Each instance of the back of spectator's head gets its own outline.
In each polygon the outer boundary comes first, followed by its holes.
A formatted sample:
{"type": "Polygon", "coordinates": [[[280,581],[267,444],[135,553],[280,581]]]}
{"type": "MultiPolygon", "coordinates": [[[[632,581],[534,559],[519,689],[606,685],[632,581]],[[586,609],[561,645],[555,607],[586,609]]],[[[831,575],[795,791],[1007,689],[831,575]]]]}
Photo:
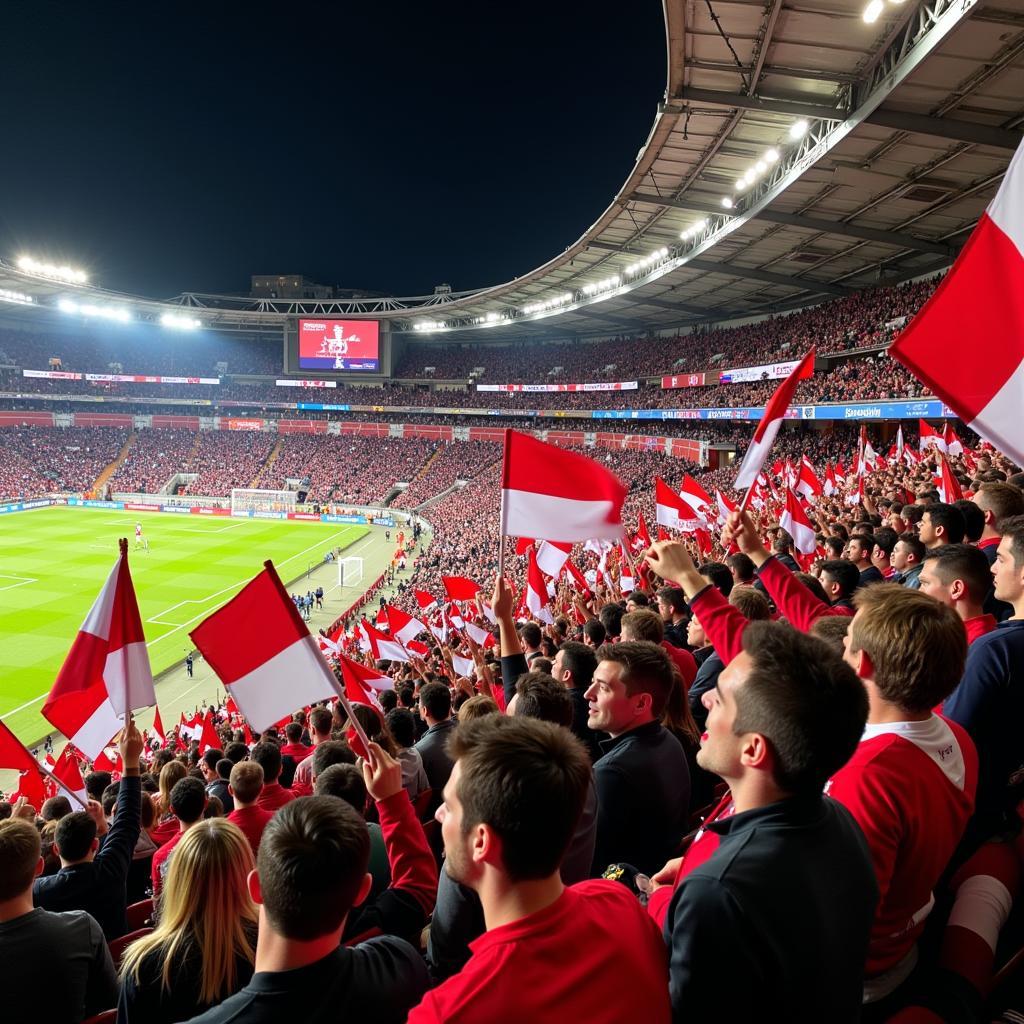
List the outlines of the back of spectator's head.
{"type": "Polygon", "coordinates": [[[246,743],[238,741],[227,744],[224,750],[224,756],[234,764],[236,764],[246,759],[250,753],[246,743]]]}
{"type": "Polygon", "coordinates": [[[827,551],[830,560],[836,560],[841,558],[845,549],[846,542],[842,537],[836,536],[830,536],[825,538],[823,545],[827,551]]]}
{"type": "Polygon", "coordinates": [[[257,800],[263,788],[264,782],[264,775],[262,767],[254,761],[240,761],[232,767],[229,777],[229,787],[236,804],[252,804],[257,800]]]}
{"type": "Polygon", "coordinates": [[[34,825],[27,821],[17,818],[9,818],[0,821],[0,902],[10,901],[25,894],[42,868],[40,835],[34,825]]]}
{"type": "Polygon", "coordinates": [[[423,686],[420,691],[420,706],[430,718],[437,722],[443,721],[449,718],[451,713],[451,695],[448,687],[440,683],[432,682],[423,686]]]}
{"type": "Polygon", "coordinates": [[[623,616],[621,627],[621,635],[623,640],[644,641],[659,644],[664,640],[664,620],[655,611],[645,608],[640,608],[623,616]]]}
{"type": "Polygon", "coordinates": [[[285,726],[285,735],[289,743],[298,743],[301,739],[303,731],[303,727],[300,723],[292,721],[285,726]]]}
{"type": "Polygon", "coordinates": [[[87,858],[98,847],[96,823],[87,812],[81,811],[64,816],[57,824],[54,841],[61,859],[69,863],[77,863],[87,858]]]}
{"type": "Polygon", "coordinates": [[[205,788],[201,780],[191,777],[186,777],[175,784],[171,792],[171,809],[175,815],[183,824],[192,824],[200,819],[206,806],[207,798],[205,788]]]}
{"type": "Polygon", "coordinates": [[[857,588],[860,580],[860,574],[855,564],[845,559],[823,561],[821,568],[821,584],[832,600],[832,583],[838,586],[837,598],[849,598],[857,588]]]}
{"type": "Polygon", "coordinates": [[[595,649],[603,644],[607,636],[607,632],[603,623],[600,619],[595,618],[591,618],[583,625],[583,634],[588,642],[587,645],[595,649]]]}
{"type": "Polygon", "coordinates": [[[728,599],[733,586],[733,577],[727,566],[720,562],[708,562],[698,566],[698,572],[716,586],[723,595],[728,599]]]}
{"type": "Polygon", "coordinates": [[[398,707],[398,695],[393,689],[381,691],[378,696],[381,708],[385,714],[398,707]]]}
{"type": "Polygon", "coordinates": [[[201,758],[202,763],[211,774],[216,774],[216,765],[218,761],[224,757],[223,751],[215,748],[209,748],[203,754],[201,758]]]}
{"type": "Polygon", "coordinates": [[[993,482],[982,485],[975,495],[974,501],[982,511],[987,524],[999,533],[1001,520],[1014,516],[1024,515],[1024,493],[1020,488],[1008,482],[993,482]]]}
{"type": "Polygon", "coordinates": [[[737,552],[727,556],[725,562],[733,575],[735,583],[740,584],[752,583],[756,577],[756,569],[753,562],[749,556],[741,552],[737,552]]]}
{"type": "Polygon", "coordinates": [[[635,590],[628,594],[627,603],[632,602],[635,608],[645,608],[650,606],[651,602],[650,595],[646,592],[642,590],[635,590]]]}
{"type": "Polygon", "coordinates": [[[991,587],[992,577],[988,559],[982,550],[969,544],[950,544],[928,550],[925,554],[920,581],[920,590],[948,605],[957,599],[958,583],[962,588],[971,604],[982,605],[991,587]]]}
{"type": "Polygon", "coordinates": [[[829,598],[817,577],[809,573],[802,572],[798,572],[793,575],[797,579],[805,586],[821,601],[828,603],[829,598]]]}
{"type": "Polygon", "coordinates": [[[823,641],[841,657],[845,651],[845,641],[852,618],[845,615],[823,615],[815,619],[809,631],[809,635],[823,641]]]}
{"type": "Polygon", "coordinates": [[[66,796],[60,795],[48,798],[43,804],[40,811],[40,815],[44,821],[57,821],[64,817],[72,812],[70,801],[66,796]]]}
{"type": "Polygon", "coordinates": [[[772,551],[776,554],[784,554],[791,553],[793,546],[793,537],[784,529],[780,528],[776,533],[772,543],[772,551]]]}
{"type": "Polygon", "coordinates": [[[174,760],[174,752],[165,746],[155,751],[152,758],[150,769],[151,773],[158,778],[164,766],[174,760]]]}
{"type": "Polygon", "coordinates": [[[318,796],[332,796],[344,800],[361,815],[365,814],[367,801],[367,790],[362,772],[357,766],[349,764],[336,764],[329,767],[315,778],[314,793],[318,796]]]}
{"type": "Polygon", "coordinates": [[[103,808],[104,815],[109,818],[113,811],[117,803],[120,786],[120,782],[115,782],[106,787],[101,796],[100,802],[103,808]]]}
{"type": "Polygon", "coordinates": [[[228,780],[232,769],[234,765],[232,761],[226,757],[222,757],[217,762],[215,768],[217,777],[222,780],[228,780]]]}
{"type": "MultiPolygon", "coordinates": [[[[849,759],[860,740],[867,717],[868,703],[864,688],[840,656],[823,642],[781,623],[755,622],[746,628],[742,640],[744,658],[734,659],[719,677],[719,714],[735,710],[730,735],[737,739],[756,733],[764,737],[773,756],[763,763],[781,790],[794,794],[820,794],[827,780],[849,759]]],[[[703,745],[697,759],[706,769],[732,775],[743,761],[734,747],[724,758],[721,746],[712,739],[703,745]]],[[[716,733],[709,716],[709,738],[716,733]]]]}
{"type": "Polygon", "coordinates": [[[274,742],[264,739],[255,745],[249,757],[263,768],[265,784],[276,782],[280,775],[282,767],[282,757],[279,746],[274,742]]]}
{"type": "Polygon", "coordinates": [[[733,587],[729,597],[729,603],[735,607],[750,621],[768,620],[771,616],[771,608],[768,600],[762,592],[751,586],[741,586],[733,587]]]}
{"type": "Polygon", "coordinates": [[[624,612],[621,606],[613,602],[602,607],[599,613],[599,620],[605,631],[606,638],[616,639],[620,636],[621,628],[621,622],[624,612]]]}
{"type": "Polygon", "coordinates": [[[12,817],[13,808],[10,802],[5,800],[0,800],[0,821],[4,821],[12,817]]]}
{"type": "Polygon", "coordinates": [[[457,716],[459,723],[461,723],[488,715],[498,713],[498,706],[492,698],[483,694],[477,694],[467,699],[459,706],[457,716]]]}
{"type": "Polygon", "coordinates": [[[525,717],[497,715],[466,724],[454,733],[448,748],[456,764],[445,790],[445,803],[441,815],[446,854],[446,870],[456,880],[469,884],[487,869],[473,854],[473,846],[487,835],[497,839],[502,871],[512,882],[545,879],[557,872],[576,828],[591,778],[590,760],[581,744],[569,731],[554,724],[525,717]]]}
{"type": "Polygon", "coordinates": [[[161,815],[170,813],[170,795],[174,785],[188,774],[187,768],[181,761],[173,760],[164,766],[160,773],[159,784],[158,810],[161,815]]]}
{"type": "Polygon", "coordinates": [[[340,931],[350,910],[367,896],[372,880],[367,873],[370,843],[366,821],[347,803],[332,797],[314,796],[290,802],[279,809],[263,831],[257,859],[258,893],[254,893],[262,904],[267,923],[282,938],[307,942],[340,931]]]}
{"type": "Polygon", "coordinates": [[[317,706],[310,713],[309,720],[312,733],[322,739],[330,738],[333,718],[331,710],[325,707],[317,706]]]}
{"type": "Polygon", "coordinates": [[[411,709],[416,705],[416,701],[415,688],[411,685],[405,685],[400,688],[399,693],[400,702],[403,707],[411,709]]]}
{"type": "Polygon", "coordinates": [[[901,709],[916,713],[929,711],[945,699],[960,680],[966,656],[966,638],[962,622],[953,609],[920,592],[897,585],[878,585],[860,589],[854,599],[857,611],[850,627],[847,660],[862,678],[873,683],[881,699],[901,709]]]}
{"type": "Polygon", "coordinates": [[[953,506],[960,511],[964,521],[964,540],[974,543],[981,539],[985,526],[985,514],[974,501],[967,499],[959,499],[953,502],[953,506]]]}
{"type": "Polygon", "coordinates": [[[354,751],[346,742],[338,740],[330,740],[318,744],[314,751],[311,769],[312,776],[315,778],[330,766],[336,764],[355,764],[356,758],[354,751]]]}
{"type": "Polygon", "coordinates": [[[515,715],[539,719],[567,727],[572,726],[573,714],[573,704],[569,692],[564,685],[549,675],[531,672],[520,677],[516,685],[516,696],[515,715]]]}
{"type": "Polygon", "coordinates": [[[385,720],[398,747],[402,749],[412,747],[416,741],[416,734],[415,721],[411,712],[403,707],[397,707],[386,714],[385,720]]]}
{"type": "Polygon", "coordinates": [[[535,649],[539,648],[542,637],[542,632],[539,625],[534,622],[525,622],[521,628],[521,635],[523,644],[527,647],[535,649]]]}
{"type": "Polygon", "coordinates": [[[84,780],[88,798],[101,802],[103,791],[111,784],[112,779],[111,772],[101,770],[87,772],[84,777],[84,780]]]}

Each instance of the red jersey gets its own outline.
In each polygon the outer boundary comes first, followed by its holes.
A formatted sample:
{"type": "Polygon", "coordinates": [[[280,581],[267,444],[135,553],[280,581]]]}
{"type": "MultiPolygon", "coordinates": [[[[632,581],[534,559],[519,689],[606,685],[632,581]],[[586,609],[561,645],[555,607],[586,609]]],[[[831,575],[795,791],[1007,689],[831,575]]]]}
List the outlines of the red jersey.
{"type": "Polygon", "coordinates": [[[290,756],[298,764],[313,753],[313,748],[300,743],[288,743],[280,748],[280,752],[282,756],[290,756]]]}
{"type": "Polygon", "coordinates": [[[256,804],[260,807],[272,813],[280,807],[294,799],[295,794],[281,786],[279,782],[265,783],[256,804]]]}
{"type": "Polygon", "coordinates": [[[679,670],[684,686],[684,691],[688,692],[691,685],[696,677],[698,668],[692,652],[678,648],[665,640],[660,644],[679,670]]]}
{"type": "Polygon", "coordinates": [[[997,624],[995,617],[990,614],[983,614],[983,615],[964,620],[963,624],[966,632],[968,645],[980,637],[990,632],[996,628],[997,624]]]}
{"type": "Polygon", "coordinates": [[[163,880],[166,873],[166,862],[171,853],[184,834],[179,825],[179,831],[169,840],[165,843],[154,853],[151,864],[151,878],[154,899],[158,896],[162,888],[163,880]]]}
{"type": "Polygon", "coordinates": [[[254,804],[241,808],[237,808],[227,815],[226,820],[236,825],[245,835],[251,847],[254,858],[257,854],[260,842],[264,829],[273,816],[273,812],[254,804]]]}
{"type": "Polygon", "coordinates": [[[472,956],[460,972],[429,993],[408,1017],[409,1024],[440,1022],[460,1024],[490,1020],[585,1021],[589,1024],[618,1024],[629,1019],[654,1024],[670,1021],[667,947],[657,927],[631,893],[618,882],[591,879],[570,887],[550,906],[513,923],[493,929],[470,944],[472,956]]]}
{"type": "Polygon", "coordinates": [[[901,962],[911,951],[934,904],[933,889],[951,859],[973,811],[979,760],[972,740],[960,726],[934,714],[923,722],[868,724],[861,741],[848,763],[831,779],[825,791],[848,808],[860,826],[868,842],[880,891],[865,972],[868,978],[886,972],[901,962]]]}

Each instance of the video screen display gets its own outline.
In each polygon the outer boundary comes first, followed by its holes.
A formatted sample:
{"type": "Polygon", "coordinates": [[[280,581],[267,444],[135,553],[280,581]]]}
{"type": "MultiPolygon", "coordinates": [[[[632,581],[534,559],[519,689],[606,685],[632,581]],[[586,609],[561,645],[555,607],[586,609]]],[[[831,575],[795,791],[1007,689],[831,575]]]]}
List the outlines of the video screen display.
{"type": "Polygon", "coordinates": [[[378,321],[327,319],[300,319],[298,323],[298,353],[300,369],[327,371],[351,371],[380,372],[380,334],[378,321]]]}

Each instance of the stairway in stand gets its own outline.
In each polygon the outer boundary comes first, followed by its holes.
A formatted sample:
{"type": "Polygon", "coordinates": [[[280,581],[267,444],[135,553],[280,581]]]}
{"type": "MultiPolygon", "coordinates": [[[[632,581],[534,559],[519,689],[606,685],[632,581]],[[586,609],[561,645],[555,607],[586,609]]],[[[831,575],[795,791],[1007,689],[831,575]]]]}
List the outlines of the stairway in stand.
{"type": "Polygon", "coordinates": [[[250,484],[248,485],[250,489],[259,489],[268,472],[279,456],[283,442],[283,438],[279,438],[270,452],[266,460],[250,484]]]}
{"type": "Polygon", "coordinates": [[[106,485],[126,459],[130,448],[136,437],[136,432],[132,430],[115,459],[101,471],[92,486],[92,493],[98,496],[103,494],[106,485]]]}

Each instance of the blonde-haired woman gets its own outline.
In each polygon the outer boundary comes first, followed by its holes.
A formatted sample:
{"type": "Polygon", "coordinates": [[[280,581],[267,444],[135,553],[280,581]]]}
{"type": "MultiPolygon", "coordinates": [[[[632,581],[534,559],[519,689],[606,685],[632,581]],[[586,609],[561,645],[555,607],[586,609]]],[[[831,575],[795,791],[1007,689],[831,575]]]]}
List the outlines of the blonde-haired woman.
{"type": "Polygon", "coordinates": [[[167,1024],[192,1018],[241,989],[253,976],[258,913],[248,893],[246,879],[254,864],[251,847],[240,828],[222,818],[203,820],[186,830],[173,852],[164,884],[159,923],[153,932],[129,946],[121,963],[121,987],[117,1019],[120,1024],[167,1024]]]}

